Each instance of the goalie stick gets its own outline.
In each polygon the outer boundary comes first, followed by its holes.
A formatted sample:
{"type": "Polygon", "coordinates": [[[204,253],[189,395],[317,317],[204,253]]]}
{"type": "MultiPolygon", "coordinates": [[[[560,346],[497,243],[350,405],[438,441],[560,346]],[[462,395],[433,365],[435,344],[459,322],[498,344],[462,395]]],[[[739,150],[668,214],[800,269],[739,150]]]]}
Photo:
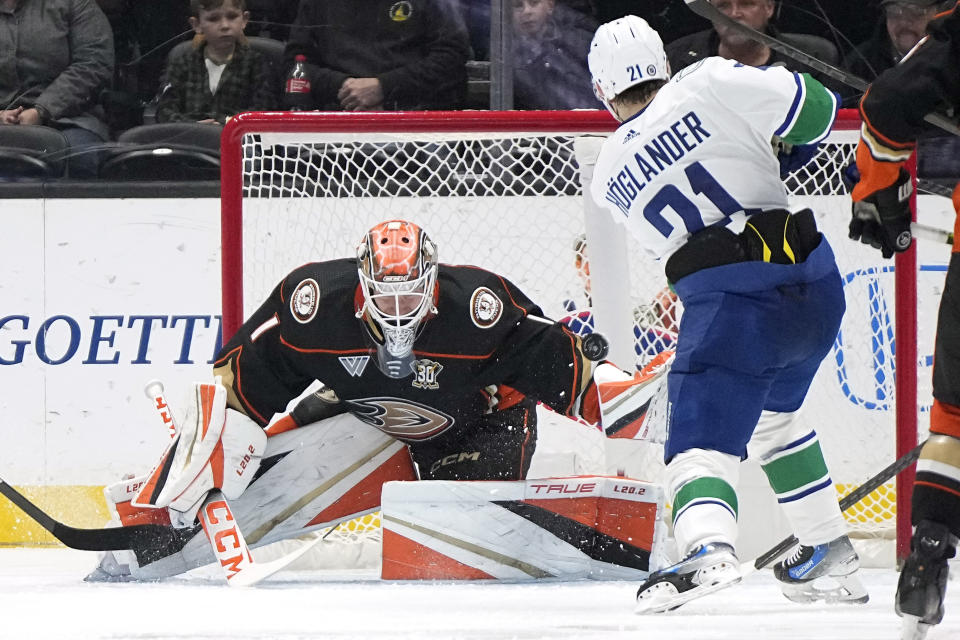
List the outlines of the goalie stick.
{"type": "MultiPolygon", "coordinates": [[[[840,511],[845,511],[860,501],[879,487],[911,465],[919,458],[921,450],[925,443],[922,443],[889,465],[839,501],[840,511]]],[[[764,568],[771,562],[798,543],[797,537],[791,535],[757,558],[754,562],[754,568],[758,570],[764,568]]]]}
{"type": "MultiPolygon", "coordinates": [[[[822,61],[788,44],[739,22],[725,15],[707,0],[685,0],[688,7],[695,13],[708,20],[721,23],[761,43],[857,90],[864,91],[869,87],[869,83],[858,77],[822,61]]],[[[923,120],[954,135],[960,136],[960,128],[954,121],[939,113],[933,112],[925,115],[923,120]]]]}

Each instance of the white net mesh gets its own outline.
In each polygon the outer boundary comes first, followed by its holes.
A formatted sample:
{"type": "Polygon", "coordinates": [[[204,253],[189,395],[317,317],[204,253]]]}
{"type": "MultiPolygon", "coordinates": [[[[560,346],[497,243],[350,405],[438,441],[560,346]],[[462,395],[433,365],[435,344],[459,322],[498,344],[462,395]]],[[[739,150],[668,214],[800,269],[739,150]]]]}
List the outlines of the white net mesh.
{"type": "MultiPolygon", "coordinates": [[[[441,262],[479,265],[507,276],[554,318],[580,313],[579,321],[590,322],[583,254],[584,218],[578,166],[572,147],[576,128],[554,133],[514,131],[503,123],[488,133],[457,131],[458,123],[448,116],[430,133],[376,133],[369,118],[353,132],[325,132],[323,118],[314,119],[295,132],[273,133],[267,120],[242,137],[242,245],[223,249],[243,251],[243,315],[251,313],[285,273],[304,262],[352,256],[363,233],[375,223],[392,218],[410,219],[426,229],[438,246],[441,262]]],[[[845,283],[847,311],[836,345],[816,378],[804,409],[806,421],[817,430],[839,492],[848,492],[895,459],[893,266],[875,250],[846,240],[849,202],[840,171],[852,161],[857,135],[855,131],[835,131],[813,162],[786,180],[796,208],[809,205],[836,252],[845,283]]],[[[672,343],[681,309],[666,289],[661,267],[632,251],[628,294],[634,319],[638,366],[672,343]]],[[[920,379],[927,382],[936,308],[949,248],[943,253],[920,253],[920,379]]],[[[638,477],[655,478],[658,454],[628,441],[604,442],[593,433],[585,447],[599,452],[607,473],[623,470],[638,477]]],[[[846,514],[857,535],[893,537],[896,496],[892,481],[846,514]]],[[[921,425],[930,402],[929,383],[920,388],[921,425]]],[[[584,113],[585,131],[594,131],[601,115],[584,113]]],[[[225,189],[241,187],[224,180],[225,189]]]]}

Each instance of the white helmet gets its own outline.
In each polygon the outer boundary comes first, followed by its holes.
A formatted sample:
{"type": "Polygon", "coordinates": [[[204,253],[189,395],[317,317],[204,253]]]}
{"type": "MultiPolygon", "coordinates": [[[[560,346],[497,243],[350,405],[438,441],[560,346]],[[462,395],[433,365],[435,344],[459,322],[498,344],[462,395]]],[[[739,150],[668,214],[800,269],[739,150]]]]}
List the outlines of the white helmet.
{"type": "Polygon", "coordinates": [[[619,119],[609,103],[618,95],[630,87],[653,80],[668,80],[670,76],[669,63],[659,34],[642,18],[629,15],[599,26],[593,38],[588,56],[588,63],[592,78],[595,94],[613,115],[619,119]]]}
{"type": "Polygon", "coordinates": [[[436,313],[435,301],[438,266],[436,247],[427,234],[415,223],[402,220],[391,220],[376,225],[367,232],[358,247],[358,271],[364,303],[357,312],[358,318],[366,314],[382,329],[386,350],[392,358],[403,358],[410,355],[414,341],[423,321],[428,315],[436,313]]]}

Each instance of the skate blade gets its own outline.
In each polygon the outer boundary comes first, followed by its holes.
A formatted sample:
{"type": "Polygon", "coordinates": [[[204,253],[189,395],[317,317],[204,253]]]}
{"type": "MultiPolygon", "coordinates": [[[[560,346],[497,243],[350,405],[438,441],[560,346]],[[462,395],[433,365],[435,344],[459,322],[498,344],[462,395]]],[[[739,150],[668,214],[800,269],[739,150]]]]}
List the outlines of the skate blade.
{"type": "Polygon", "coordinates": [[[782,593],[789,600],[803,604],[822,602],[829,604],[863,604],[869,601],[869,595],[859,578],[852,574],[845,576],[831,576],[805,583],[795,584],[781,584],[782,593]],[[829,584],[835,581],[834,585],[823,589],[820,584],[829,584]]]}
{"type": "Polygon", "coordinates": [[[923,640],[926,636],[928,631],[933,625],[922,622],[919,617],[907,614],[902,614],[903,620],[901,631],[901,640],[923,640]]]}
{"type": "Polygon", "coordinates": [[[111,574],[98,567],[83,578],[83,581],[89,583],[117,583],[132,582],[137,580],[129,573],[123,574],[111,574]]]}
{"type": "Polygon", "coordinates": [[[714,573],[708,583],[699,585],[682,593],[677,592],[676,587],[667,581],[655,584],[641,593],[638,597],[634,613],[639,615],[663,613],[677,608],[690,601],[697,599],[738,583],[742,580],[736,565],[725,564],[713,569],[714,573]]]}
{"type": "Polygon", "coordinates": [[[100,561],[97,567],[83,578],[84,582],[95,583],[106,583],[129,582],[134,580],[129,567],[129,563],[125,564],[121,563],[116,556],[121,552],[107,551],[100,554],[100,561]]]}

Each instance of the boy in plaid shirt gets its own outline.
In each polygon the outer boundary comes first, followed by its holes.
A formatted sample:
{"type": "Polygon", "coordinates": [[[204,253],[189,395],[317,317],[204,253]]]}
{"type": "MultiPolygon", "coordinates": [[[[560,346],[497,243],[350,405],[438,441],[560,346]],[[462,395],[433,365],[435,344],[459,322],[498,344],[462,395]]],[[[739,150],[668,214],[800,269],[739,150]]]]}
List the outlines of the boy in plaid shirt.
{"type": "Polygon", "coordinates": [[[270,83],[272,78],[266,59],[247,44],[244,32],[249,17],[244,0],[191,0],[191,12],[190,23],[196,34],[193,49],[171,61],[167,74],[167,84],[160,98],[157,110],[157,122],[180,122],[223,123],[230,117],[242,111],[266,110],[274,107],[274,96],[270,83]]]}

